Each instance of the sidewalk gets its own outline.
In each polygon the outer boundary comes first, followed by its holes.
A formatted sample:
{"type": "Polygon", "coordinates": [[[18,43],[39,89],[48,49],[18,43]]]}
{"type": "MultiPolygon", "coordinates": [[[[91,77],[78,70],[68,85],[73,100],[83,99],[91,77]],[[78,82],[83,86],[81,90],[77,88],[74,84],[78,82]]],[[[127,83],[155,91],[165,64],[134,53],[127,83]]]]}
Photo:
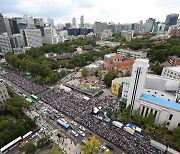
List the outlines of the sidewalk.
{"type": "Polygon", "coordinates": [[[67,154],[74,154],[75,149],[77,149],[74,143],[69,138],[57,137],[56,133],[53,133],[52,138],[53,141],[58,145],[59,145],[60,148],[67,152],[67,154]]]}

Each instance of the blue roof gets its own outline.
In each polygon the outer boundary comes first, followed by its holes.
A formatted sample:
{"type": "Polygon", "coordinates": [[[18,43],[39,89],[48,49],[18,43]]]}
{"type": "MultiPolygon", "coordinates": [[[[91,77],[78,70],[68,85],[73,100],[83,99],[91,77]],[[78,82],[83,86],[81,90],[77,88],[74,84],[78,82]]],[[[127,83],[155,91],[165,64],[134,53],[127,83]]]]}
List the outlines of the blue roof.
{"type": "Polygon", "coordinates": [[[164,106],[170,108],[177,110],[179,110],[180,112],[180,104],[170,101],[160,98],[146,94],[143,94],[139,97],[143,100],[144,100],[152,102],[156,104],[164,106]]]}

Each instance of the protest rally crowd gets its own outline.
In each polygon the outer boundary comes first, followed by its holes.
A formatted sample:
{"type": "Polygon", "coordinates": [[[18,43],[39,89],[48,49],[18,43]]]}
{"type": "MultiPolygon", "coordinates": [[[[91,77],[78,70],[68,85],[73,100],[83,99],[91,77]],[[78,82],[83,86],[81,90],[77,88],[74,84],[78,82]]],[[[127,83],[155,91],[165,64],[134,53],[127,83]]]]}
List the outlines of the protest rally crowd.
{"type": "Polygon", "coordinates": [[[111,103],[112,99],[107,96],[101,99],[93,97],[89,100],[85,100],[84,97],[85,95],[77,91],[73,91],[67,92],[61,89],[57,89],[47,90],[49,91],[44,93],[40,93],[49,87],[36,84],[32,81],[27,80],[19,75],[18,75],[13,72],[9,71],[5,74],[0,74],[5,78],[13,82],[22,88],[30,93],[35,93],[35,94],[39,93],[40,99],[66,115],[88,128],[95,133],[101,137],[107,140],[117,146],[121,148],[128,153],[137,154],[142,154],[146,153],[153,154],[159,154],[163,153],[163,152],[151,146],[150,145],[150,137],[146,137],[136,134],[132,135],[117,127],[110,124],[106,124],[108,123],[103,121],[105,120],[100,120],[93,116],[92,112],[92,108],[101,106],[104,109],[111,103]]]}

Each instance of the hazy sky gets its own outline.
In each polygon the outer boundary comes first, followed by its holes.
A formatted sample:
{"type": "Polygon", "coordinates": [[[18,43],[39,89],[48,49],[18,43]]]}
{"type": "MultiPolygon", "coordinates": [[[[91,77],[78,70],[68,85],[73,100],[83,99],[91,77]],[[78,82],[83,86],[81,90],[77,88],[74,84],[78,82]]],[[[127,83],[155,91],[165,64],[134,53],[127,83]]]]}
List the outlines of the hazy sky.
{"type": "Polygon", "coordinates": [[[84,15],[86,22],[94,23],[96,21],[100,21],[120,23],[126,23],[139,22],[140,19],[144,21],[150,17],[155,18],[159,21],[165,21],[166,16],[167,14],[176,13],[180,14],[180,0],[0,0],[0,13],[7,17],[20,16],[26,15],[36,17],[40,17],[45,19],[48,17],[54,18],[56,24],[58,23],[71,22],[74,16],[79,24],[80,15],[84,15]]]}

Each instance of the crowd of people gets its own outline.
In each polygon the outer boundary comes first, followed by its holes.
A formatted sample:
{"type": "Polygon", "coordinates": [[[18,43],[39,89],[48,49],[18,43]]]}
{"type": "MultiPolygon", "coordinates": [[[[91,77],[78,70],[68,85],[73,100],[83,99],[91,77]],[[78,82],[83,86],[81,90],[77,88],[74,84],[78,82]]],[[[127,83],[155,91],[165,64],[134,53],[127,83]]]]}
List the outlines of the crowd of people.
{"type": "Polygon", "coordinates": [[[108,123],[98,119],[92,115],[92,108],[102,106],[100,107],[104,108],[108,107],[108,104],[111,104],[112,100],[110,97],[98,98],[93,97],[89,100],[85,100],[84,98],[84,94],[81,93],[77,91],[65,92],[64,90],[60,89],[56,89],[48,90],[48,92],[46,92],[40,93],[43,91],[47,88],[46,86],[42,86],[38,85],[32,81],[27,80],[19,75],[18,75],[10,71],[5,74],[0,74],[4,77],[13,82],[22,88],[29,92],[34,93],[39,93],[41,100],[47,103],[56,109],[80,123],[91,130],[95,133],[117,146],[121,148],[128,153],[137,154],[142,154],[146,153],[153,154],[159,154],[164,153],[159,150],[151,146],[150,145],[150,138],[137,135],[132,135],[128,133],[123,130],[109,124],[109,125],[105,124],[108,123]]]}
{"type": "Polygon", "coordinates": [[[41,99],[46,102],[61,112],[72,118],[86,127],[90,129],[95,133],[104,138],[115,145],[125,150],[126,152],[131,153],[141,154],[146,153],[155,153],[157,154],[164,153],[160,151],[151,146],[150,145],[150,138],[140,136],[136,135],[132,135],[119,128],[110,125],[110,127],[102,120],[100,120],[96,118],[92,115],[92,108],[95,106],[99,106],[103,107],[109,103],[110,103],[111,99],[104,98],[104,100],[100,100],[100,102],[98,98],[91,98],[90,102],[83,99],[83,95],[76,91],[71,92],[66,94],[63,90],[59,90],[56,94],[56,92],[52,90],[52,91],[45,94],[41,95],[41,99]]]}
{"type": "Polygon", "coordinates": [[[0,75],[5,78],[14,83],[18,86],[30,93],[33,94],[37,94],[47,89],[48,87],[45,85],[39,85],[32,81],[33,80],[28,80],[23,77],[22,76],[17,74],[12,71],[6,70],[6,73],[2,72],[0,72],[0,75]]]}

